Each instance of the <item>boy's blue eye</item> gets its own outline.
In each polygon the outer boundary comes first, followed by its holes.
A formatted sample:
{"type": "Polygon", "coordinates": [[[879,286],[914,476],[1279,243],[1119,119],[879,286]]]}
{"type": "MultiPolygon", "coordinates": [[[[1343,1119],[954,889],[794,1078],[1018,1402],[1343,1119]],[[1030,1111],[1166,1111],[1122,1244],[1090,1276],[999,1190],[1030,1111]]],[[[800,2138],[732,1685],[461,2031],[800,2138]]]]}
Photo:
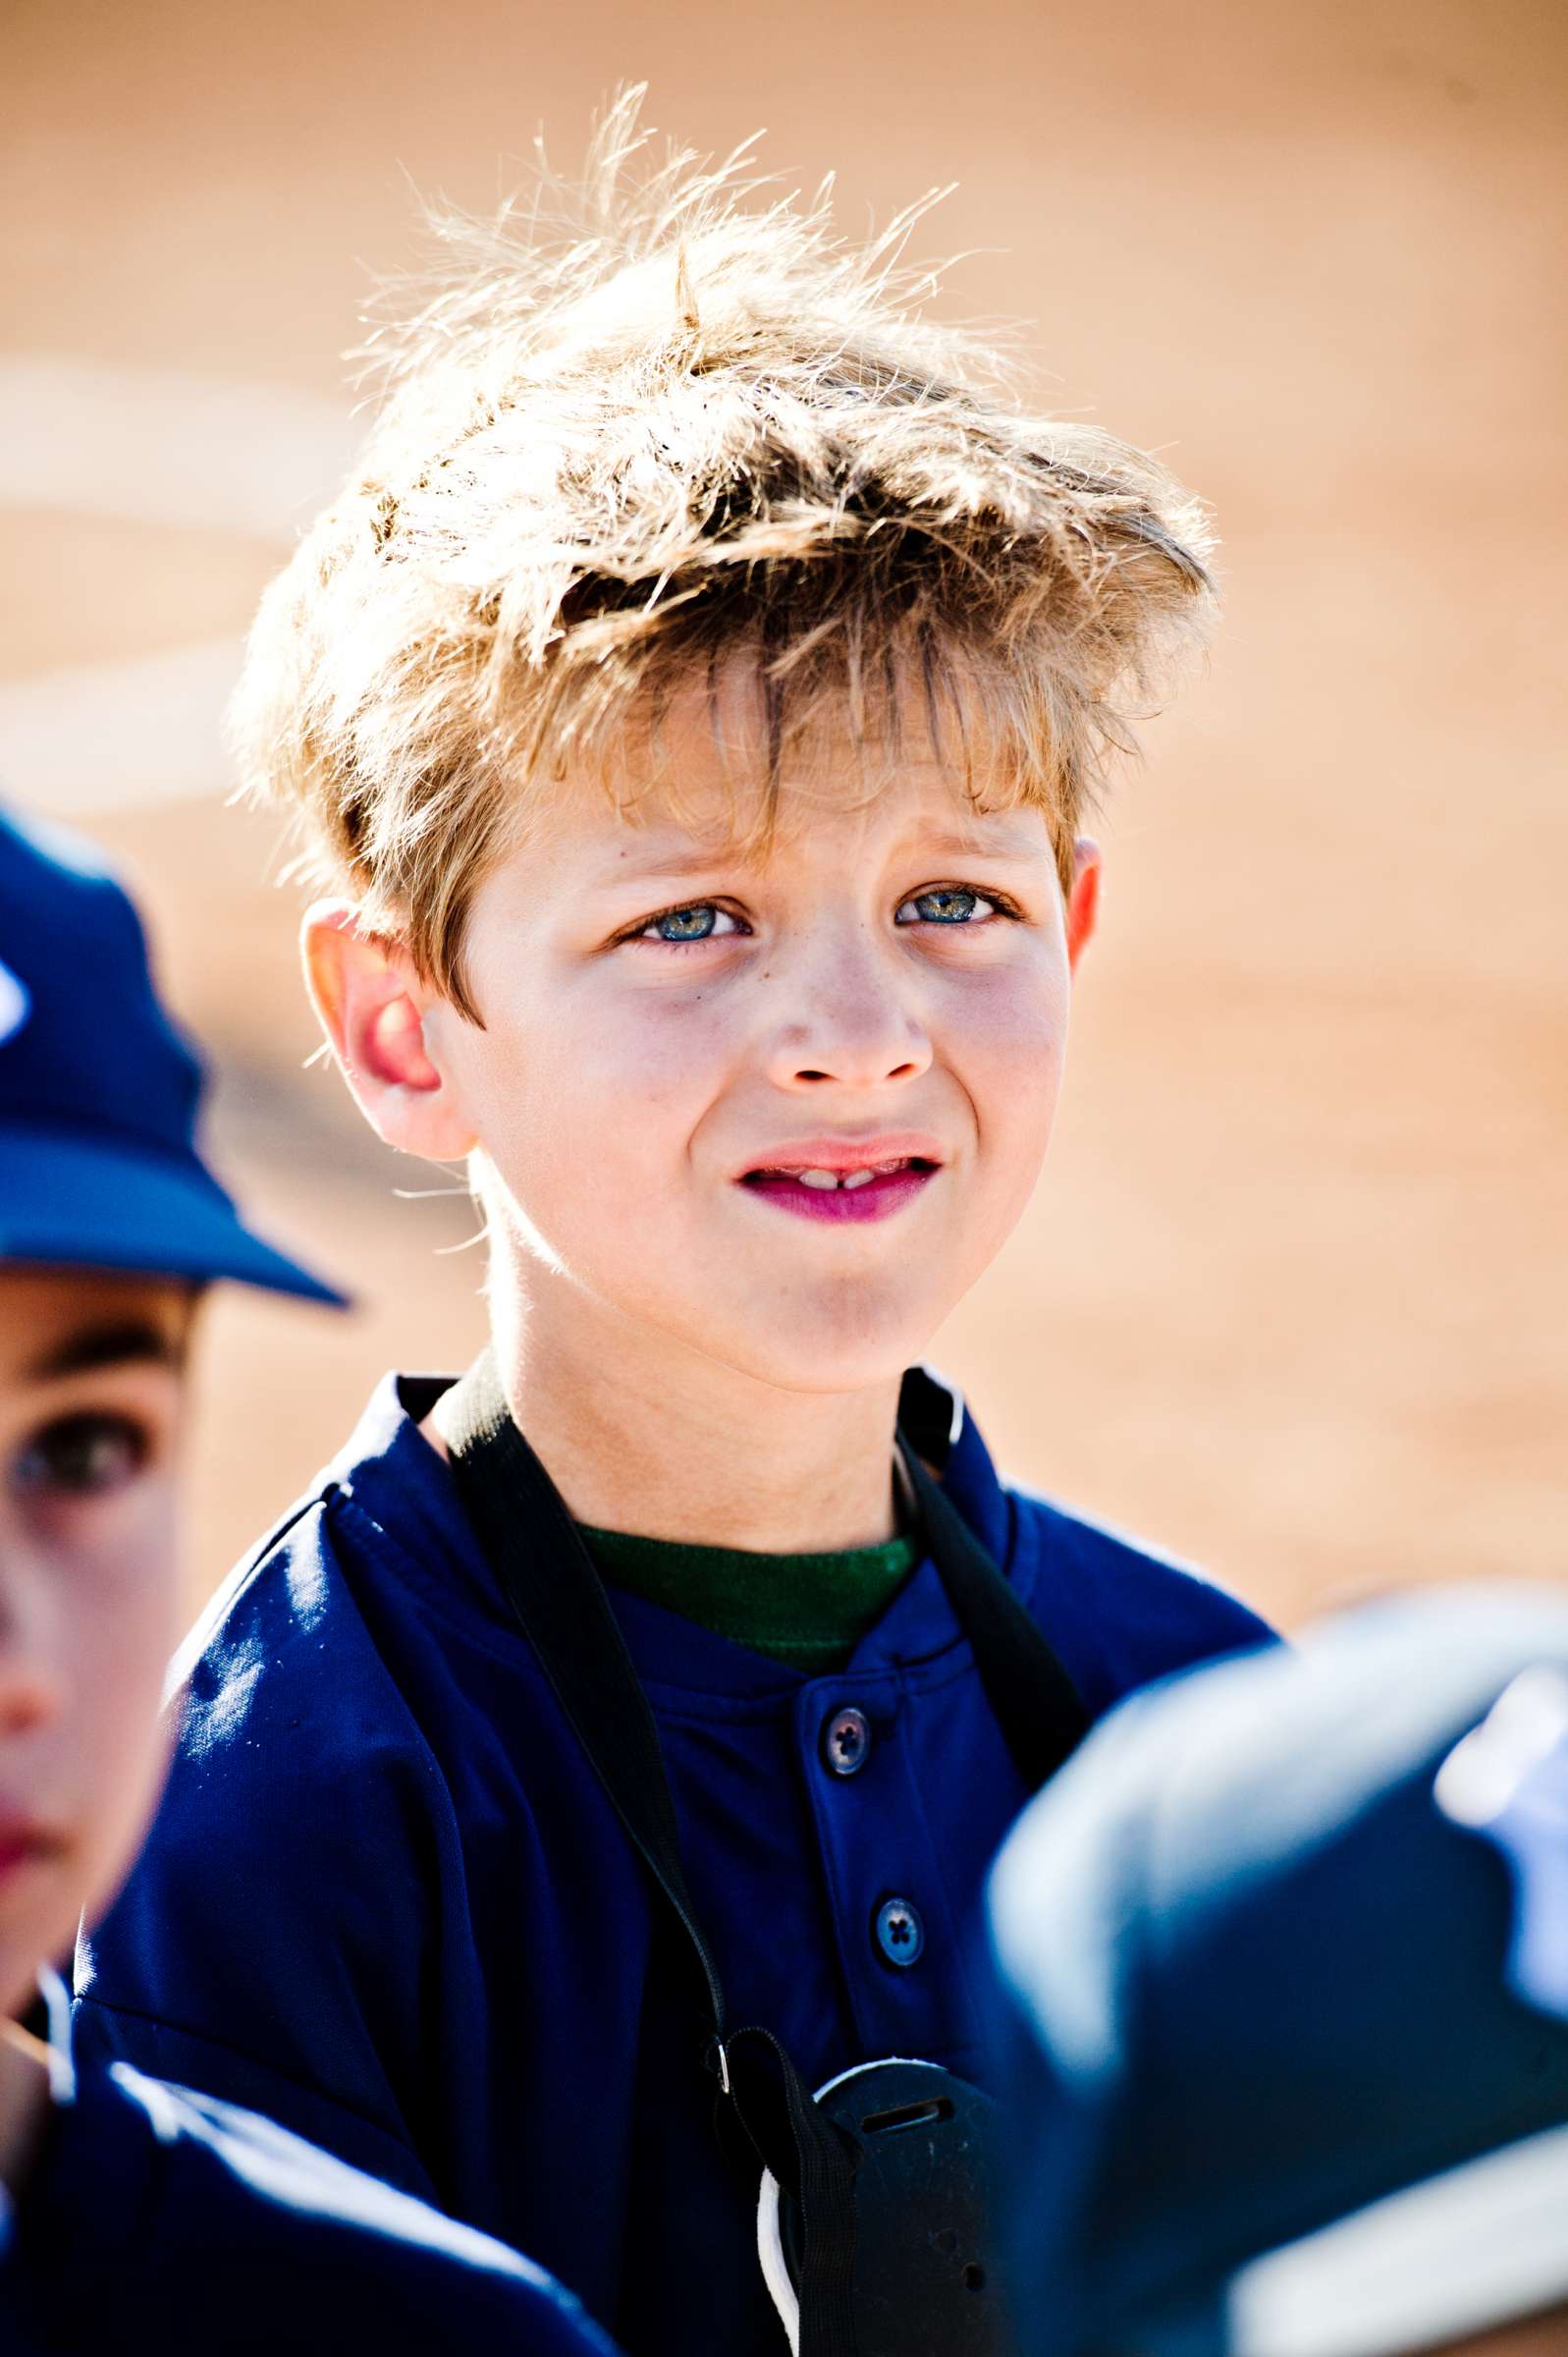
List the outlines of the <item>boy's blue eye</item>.
{"type": "Polygon", "coordinates": [[[971,889],[957,887],[943,887],[924,892],[903,904],[896,912],[896,922],[904,923],[917,921],[949,925],[965,924],[978,917],[985,919],[999,913],[997,904],[971,889]]]}
{"type": "Polygon", "coordinates": [[[649,921],[636,938],[678,944],[703,941],[719,935],[737,933],[741,929],[735,918],[713,904],[703,903],[669,911],[649,921]]]}
{"type": "Polygon", "coordinates": [[[78,1497],[99,1495],[118,1488],[141,1471],[151,1451],[148,1435],[138,1422],[116,1413],[81,1412],[60,1417],[33,1435],[13,1461],[12,1486],[21,1494],[37,1495],[48,1493],[78,1497]]]}

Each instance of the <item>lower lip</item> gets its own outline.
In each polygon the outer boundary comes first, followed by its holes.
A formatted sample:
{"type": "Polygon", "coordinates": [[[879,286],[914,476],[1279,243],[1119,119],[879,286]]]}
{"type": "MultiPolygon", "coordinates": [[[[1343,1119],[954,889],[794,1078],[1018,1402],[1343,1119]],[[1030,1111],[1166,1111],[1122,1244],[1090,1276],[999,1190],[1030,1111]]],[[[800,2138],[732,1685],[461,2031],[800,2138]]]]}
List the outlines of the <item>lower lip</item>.
{"type": "Polygon", "coordinates": [[[0,1888],[9,1883],[26,1867],[37,1864],[48,1854],[51,1845],[34,1835],[0,1836],[0,1888]]]}
{"type": "Polygon", "coordinates": [[[820,1222],[859,1224],[890,1218],[914,1199],[936,1175],[935,1165],[878,1175],[862,1185],[851,1189],[812,1187],[788,1177],[768,1177],[743,1180],[747,1193],[801,1218],[820,1222]]]}

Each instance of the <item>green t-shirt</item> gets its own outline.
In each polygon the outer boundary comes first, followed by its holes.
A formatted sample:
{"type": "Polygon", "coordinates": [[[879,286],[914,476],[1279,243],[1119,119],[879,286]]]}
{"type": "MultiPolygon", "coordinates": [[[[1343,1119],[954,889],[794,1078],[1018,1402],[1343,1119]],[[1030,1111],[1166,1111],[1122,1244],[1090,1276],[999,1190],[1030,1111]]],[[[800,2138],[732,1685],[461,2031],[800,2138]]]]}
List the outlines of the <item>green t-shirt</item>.
{"type": "Polygon", "coordinates": [[[751,1649],[813,1674],[828,1673],[846,1663],[860,1637],[879,1617],[911,1570],[918,1555],[914,1540],[902,1535],[879,1546],[840,1552],[782,1556],[671,1542],[582,1526],[582,1536],[606,1579],[751,1649]]]}

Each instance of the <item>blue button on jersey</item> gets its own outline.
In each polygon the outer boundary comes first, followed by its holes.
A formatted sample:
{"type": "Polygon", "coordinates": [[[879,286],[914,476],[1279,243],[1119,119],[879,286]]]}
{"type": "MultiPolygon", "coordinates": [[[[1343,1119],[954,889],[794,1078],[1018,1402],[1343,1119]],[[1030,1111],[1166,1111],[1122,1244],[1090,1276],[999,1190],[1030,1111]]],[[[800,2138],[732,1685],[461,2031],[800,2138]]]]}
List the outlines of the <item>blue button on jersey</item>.
{"type": "Polygon", "coordinates": [[[341,2357],[356,2349],[396,2357],[458,2349],[515,2352],[515,2357],[615,2357],[610,2344],[573,2302],[529,2262],[236,2109],[151,2080],[123,2063],[81,2073],[69,2099],[53,2105],[39,2160],[15,2210],[0,2205],[0,2347],[8,2357],[66,2357],[114,2348],[185,2357],[187,2352],[221,2350],[225,2357],[341,2357]]]}
{"type": "MultiPolygon", "coordinates": [[[[755,2193],[718,2147],[693,1964],[580,1750],[460,1511],[449,1470],[416,1430],[444,1384],[407,1377],[380,1388],[348,1451],[224,1592],[196,1637],[173,1780],[141,1863],[80,1962],[79,2040],[248,2106],[525,2251],[570,2286],[635,2356],[677,2349],[780,2357],[783,2337],[755,2260],[755,2193]]],[[[716,1951],[732,2021],[770,2027],[813,2085],[863,2059],[908,2055],[983,2077],[979,1893],[988,1863],[1025,1796],[934,1563],[916,1569],[843,1671],[809,1678],[627,1592],[610,1592],[659,1727],[695,1910],[716,1951]],[[865,1758],[851,1777],[834,1762],[832,1728],[849,1709],[866,1721],[865,1758]],[[920,1935],[891,1947],[894,1899],[920,1935]]],[[[1049,1504],[1003,1488],[966,1419],[945,1471],[945,1490],[1013,1581],[1096,1715],[1133,1686],[1199,1659],[1267,1641],[1267,1626],[1222,1591],[1049,1504]]]]}

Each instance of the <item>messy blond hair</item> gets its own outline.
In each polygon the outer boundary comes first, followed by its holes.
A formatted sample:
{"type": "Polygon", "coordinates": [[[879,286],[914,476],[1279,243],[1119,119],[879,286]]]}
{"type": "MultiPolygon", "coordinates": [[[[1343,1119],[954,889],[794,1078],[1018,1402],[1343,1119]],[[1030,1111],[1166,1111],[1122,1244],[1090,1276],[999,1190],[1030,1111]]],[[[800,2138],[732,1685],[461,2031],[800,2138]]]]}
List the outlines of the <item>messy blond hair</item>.
{"type": "Polygon", "coordinates": [[[402,936],[419,971],[477,1021],[460,963],[463,922],[476,884],[568,764],[591,758],[624,797],[630,741],[652,758],[671,696],[705,682],[717,721],[720,675],[749,679],[756,700],[755,805],[766,825],[783,763],[830,717],[837,743],[895,745],[911,703],[939,751],[962,761],[976,798],[1041,807],[1066,879],[1085,805],[1175,642],[1200,629],[1212,599],[1204,513],[1158,463],[1094,427],[1029,414],[1007,391],[983,341],[926,315],[933,280],[901,259],[918,206],[860,247],[835,233],[826,190],[804,203],[752,175],[744,148],[720,165],[679,150],[654,162],[631,90],[606,114],[575,188],[540,169],[530,201],[484,223],[449,214],[434,222],[448,258],[371,336],[387,394],[358,472],[265,594],[235,711],[235,734],[249,783],[303,815],[311,871],[351,882],[370,927],[402,936]]]}

